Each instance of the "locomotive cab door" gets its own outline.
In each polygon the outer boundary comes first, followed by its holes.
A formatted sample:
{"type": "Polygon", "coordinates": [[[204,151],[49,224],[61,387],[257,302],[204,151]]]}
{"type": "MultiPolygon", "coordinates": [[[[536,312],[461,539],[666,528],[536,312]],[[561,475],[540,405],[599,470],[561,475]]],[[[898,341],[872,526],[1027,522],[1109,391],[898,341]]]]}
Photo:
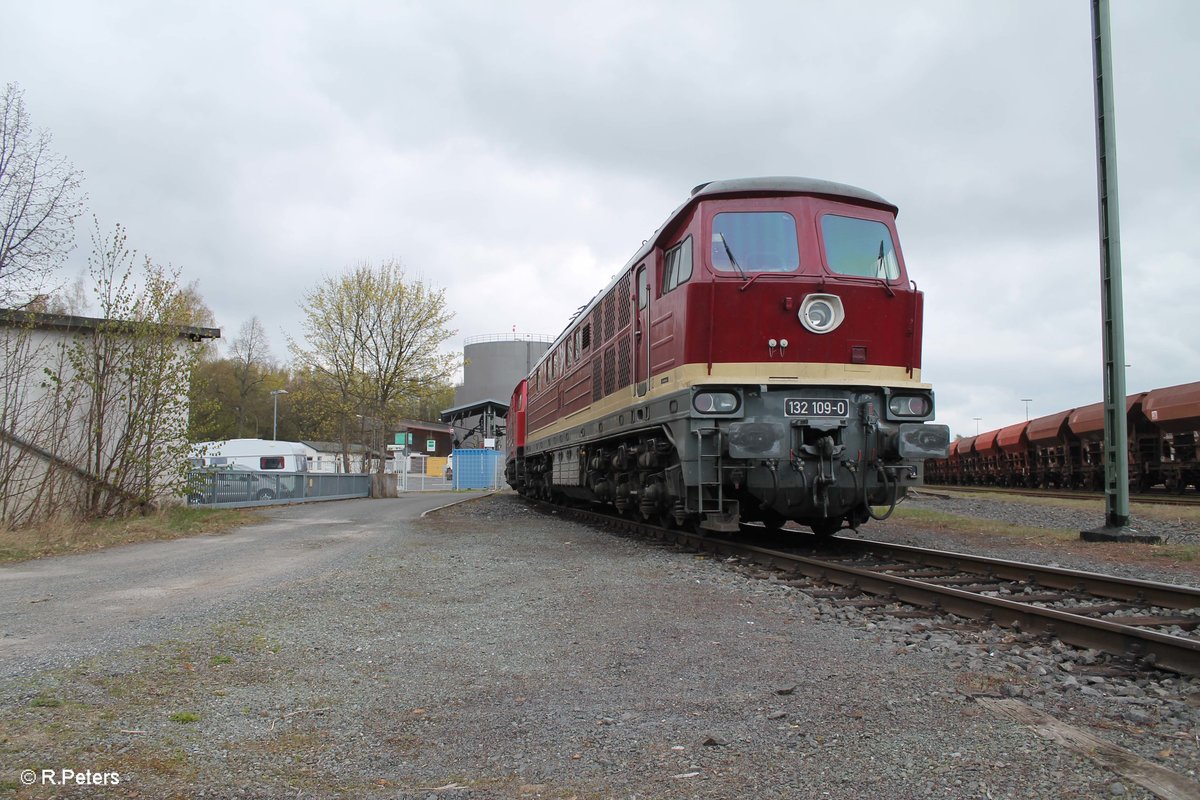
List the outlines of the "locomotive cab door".
{"type": "Polygon", "coordinates": [[[650,334],[650,277],[647,263],[643,263],[636,268],[636,296],[632,298],[635,303],[634,316],[635,320],[633,349],[634,353],[634,369],[635,397],[642,397],[647,394],[649,382],[649,368],[651,335],[650,334]]]}

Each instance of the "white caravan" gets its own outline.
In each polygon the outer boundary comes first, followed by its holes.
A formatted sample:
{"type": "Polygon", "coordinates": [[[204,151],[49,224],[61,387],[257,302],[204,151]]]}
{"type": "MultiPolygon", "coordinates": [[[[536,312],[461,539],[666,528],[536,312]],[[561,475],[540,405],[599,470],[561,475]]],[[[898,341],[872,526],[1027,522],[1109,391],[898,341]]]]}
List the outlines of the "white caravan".
{"type": "Polygon", "coordinates": [[[308,472],[307,448],[301,443],[258,439],[233,439],[220,441],[201,443],[192,446],[190,457],[196,467],[237,468],[268,472],[308,472]]]}

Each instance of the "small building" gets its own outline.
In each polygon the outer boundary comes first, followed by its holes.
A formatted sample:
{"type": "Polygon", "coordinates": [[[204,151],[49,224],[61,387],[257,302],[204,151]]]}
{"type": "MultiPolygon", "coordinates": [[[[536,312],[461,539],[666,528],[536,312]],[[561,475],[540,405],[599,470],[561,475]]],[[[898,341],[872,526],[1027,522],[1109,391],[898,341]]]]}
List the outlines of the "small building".
{"type": "Polygon", "coordinates": [[[364,473],[364,462],[368,457],[368,449],[362,445],[356,443],[348,444],[344,449],[342,444],[338,442],[301,440],[300,444],[305,448],[308,472],[333,473],[364,473]],[[348,456],[349,463],[347,464],[344,456],[348,456]]]}
{"type": "Polygon", "coordinates": [[[101,516],[181,501],[187,459],[188,385],[193,354],[187,349],[220,336],[220,329],[0,309],[0,525],[17,525],[55,516],[101,516]]]}
{"type": "Polygon", "coordinates": [[[426,456],[445,457],[450,455],[455,446],[453,427],[444,423],[412,420],[399,420],[396,424],[396,430],[394,440],[395,444],[408,448],[403,451],[406,455],[422,454],[426,456]]]}
{"type": "Polygon", "coordinates": [[[489,398],[444,410],[441,415],[453,430],[455,446],[468,449],[504,449],[504,438],[506,434],[506,419],[509,406],[508,402],[489,398]]]}

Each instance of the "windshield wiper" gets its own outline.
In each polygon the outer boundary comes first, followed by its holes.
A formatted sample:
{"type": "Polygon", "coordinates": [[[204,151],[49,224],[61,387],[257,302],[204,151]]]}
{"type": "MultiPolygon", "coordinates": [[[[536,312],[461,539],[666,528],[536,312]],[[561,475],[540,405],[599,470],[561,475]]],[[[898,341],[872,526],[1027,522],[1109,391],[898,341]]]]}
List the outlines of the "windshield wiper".
{"type": "Polygon", "coordinates": [[[723,234],[719,232],[717,234],[720,238],[726,253],[732,265],[738,272],[740,277],[745,280],[747,276],[743,269],[739,265],[730,247],[723,234]]]}
{"type": "Polygon", "coordinates": [[[876,277],[884,280],[884,288],[889,297],[894,297],[895,295],[889,284],[890,279],[887,276],[885,264],[885,254],[884,239],[880,240],[879,252],[877,262],[877,273],[876,277]]]}

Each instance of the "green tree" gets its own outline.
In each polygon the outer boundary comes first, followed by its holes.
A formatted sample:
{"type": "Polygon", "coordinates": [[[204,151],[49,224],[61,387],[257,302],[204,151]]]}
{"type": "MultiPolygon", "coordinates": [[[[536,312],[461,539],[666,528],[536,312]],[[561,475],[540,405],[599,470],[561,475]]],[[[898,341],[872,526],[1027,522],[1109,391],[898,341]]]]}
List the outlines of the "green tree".
{"type": "Polygon", "coordinates": [[[91,517],[119,514],[182,495],[187,477],[188,385],[201,348],[190,346],[188,332],[196,310],[179,286],[178,273],[144,259],[139,268],[136,253],[128,248],[125,230],[118,224],[110,237],[101,234],[97,225],[89,268],[102,321],[89,334],[76,336],[67,349],[68,371],[55,377],[60,385],[70,387],[69,406],[76,408],[86,427],[78,461],[92,478],[82,510],[91,517]]]}
{"type": "Polygon", "coordinates": [[[388,260],[377,266],[364,261],[341,275],[330,277],[305,294],[303,308],[307,348],[291,341],[289,346],[298,365],[333,390],[329,411],[336,423],[345,456],[352,431],[362,431],[362,424],[355,424],[358,417],[371,417],[386,426],[416,399],[444,389],[460,362],[459,356],[443,352],[442,347],[455,332],[448,327],[453,315],[447,307],[444,289],[436,289],[420,280],[409,279],[399,261],[388,260]]]}

